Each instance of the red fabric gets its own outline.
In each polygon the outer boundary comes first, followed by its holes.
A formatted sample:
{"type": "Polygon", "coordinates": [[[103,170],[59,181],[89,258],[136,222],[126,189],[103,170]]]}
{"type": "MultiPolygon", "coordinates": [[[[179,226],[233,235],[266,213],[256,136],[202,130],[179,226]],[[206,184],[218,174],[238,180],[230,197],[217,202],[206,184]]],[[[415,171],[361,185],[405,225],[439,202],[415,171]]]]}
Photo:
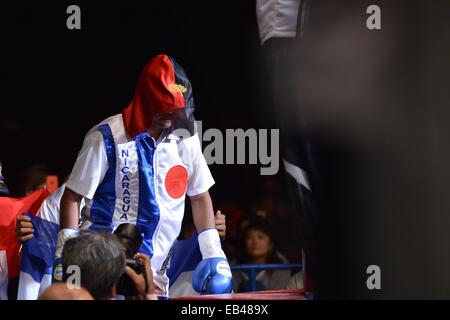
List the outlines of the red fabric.
{"type": "Polygon", "coordinates": [[[150,60],[142,72],[138,81],[134,96],[130,103],[122,112],[125,128],[130,137],[134,137],[150,128],[154,115],[160,112],[166,112],[184,108],[186,103],[182,93],[170,89],[170,85],[176,85],[174,68],[172,63],[167,55],[158,55],[150,60]]]}
{"type": "Polygon", "coordinates": [[[18,199],[6,197],[0,197],[0,250],[5,250],[7,255],[8,271],[9,277],[17,277],[19,274],[19,246],[20,246],[16,240],[15,232],[16,216],[25,212],[28,212],[34,215],[36,214],[43,201],[49,196],[48,189],[42,188],[25,197],[18,199]]]}

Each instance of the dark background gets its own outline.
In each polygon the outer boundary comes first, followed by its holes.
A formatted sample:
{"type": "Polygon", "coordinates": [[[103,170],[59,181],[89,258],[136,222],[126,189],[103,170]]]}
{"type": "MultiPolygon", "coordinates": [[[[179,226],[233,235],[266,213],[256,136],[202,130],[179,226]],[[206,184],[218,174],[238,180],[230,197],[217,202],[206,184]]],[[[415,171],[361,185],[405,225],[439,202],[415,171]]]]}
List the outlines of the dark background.
{"type": "MultiPolygon", "coordinates": [[[[193,84],[196,107],[196,118],[204,121],[203,128],[261,128],[257,106],[264,100],[260,95],[260,47],[253,1],[225,1],[167,2],[146,1],[122,2],[76,2],[81,8],[82,30],[70,30],[66,29],[66,9],[72,2],[30,2],[4,5],[2,9],[0,33],[2,41],[1,66],[3,82],[0,121],[0,143],[4,174],[13,193],[17,190],[21,171],[30,164],[45,163],[62,178],[70,172],[85,133],[93,126],[107,117],[120,112],[132,97],[135,84],[143,67],[152,56],[161,53],[169,54],[185,68],[193,84]]],[[[232,183],[220,191],[235,198],[244,190],[246,195],[257,192],[257,183],[253,180],[259,176],[259,166],[222,166],[212,165],[211,169],[219,185],[231,170],[240,177],[239,184],[242,188],[234,189],[232,183]]]]}
{"type": "MultiPolygon", "coordinates": [[[[330,173],[328,186],[329,206],[322,222],[320,235],[323,275],[326,285],[324,297],[403,298],[450,298],[450,195],[450,107],[450,51],[449,4],[444,1],[317,1],[311,5],[311,30],[303,52],[298,84],[305,110],[311,114],[313,131],[326,148],[325,170],[330,173]],[[376,3],[382,7],[382,31],[376,33],[365,28],[365,7],[376,3]],[[368,291],[365,285],[367,265],[378,264],[382,271],[382,291],[368,291]]],[[[0,23],[1,55],[0,156],[8,184],[14,193],[22,170],[32,163],[45,163],[61,177],[68,174],[87,130],[106,117],[119,112],[131,98],[140,70],[152,55],[164,52],[174,57],[186,70],[192,82],[197,106],[196,118],[204,121],[204,128],[272,128],[275,124],[261,116],[262,106],[267,103],[267,86],[256,22],[254,1],[205,1],[157,3],[153,1],[139,2],[77,2],[82,11],[82,31],[67,31],[65,11],[70,2],[40,2],[2,4],[0,23]]],[[[259,176],[259,166],[229,166],[211,165],[217,185],[211,190],[217,203],[235,202],[249,204],[258,201],[265,178],[259,176]]],[[[284,177],[276,177],[282,185],[284,177]]]]}

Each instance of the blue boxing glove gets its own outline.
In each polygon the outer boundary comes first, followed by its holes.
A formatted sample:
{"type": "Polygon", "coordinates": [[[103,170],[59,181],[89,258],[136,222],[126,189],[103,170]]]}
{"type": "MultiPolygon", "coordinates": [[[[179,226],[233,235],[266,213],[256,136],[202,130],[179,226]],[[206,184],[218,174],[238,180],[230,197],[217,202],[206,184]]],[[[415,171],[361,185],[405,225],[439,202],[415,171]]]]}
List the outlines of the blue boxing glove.
{"type": "Polygon", "coordinates": [[[62,253],[65,242],[70,239],[79,235],[79,229],[74,229],[66,228],[60,230],[57,236],[55,255],[53,267],[52,278],[52,283],[57,283],[63,280],[62,257],[62,253]]]}
{"type": "Polygon", "coordinates": [[[195,269],[192,278],[193,289],[202,294],[217,294],[230,293],[232,290],[232,277],[230,268],[226,257],[222,249],[218,232],[216,229],[208,229],[198,234],[198,240],[200,249],[202,256],[202,260],[195,269]]]}

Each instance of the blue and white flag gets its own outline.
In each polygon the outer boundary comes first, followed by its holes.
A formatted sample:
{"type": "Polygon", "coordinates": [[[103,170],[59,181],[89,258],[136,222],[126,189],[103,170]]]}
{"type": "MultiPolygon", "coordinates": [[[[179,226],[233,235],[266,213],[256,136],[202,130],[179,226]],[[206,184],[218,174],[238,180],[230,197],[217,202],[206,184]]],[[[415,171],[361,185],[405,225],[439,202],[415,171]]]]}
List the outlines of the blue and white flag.
{"type": "Polygon", "coordinates": [[[31,219],[34,230],[34,236],[23,245],[21,252],[20,279],[19,278],[18,300],[34,300],[38,298],[38,295],[51,285],[51,276],[53,264],[57,234],[59,230],[59,225],[45,219],[26,213],[31,219]]]}
{"type": "Polygon", "coordinates": [[[170,286],[169,291],[169,296],[173,298],[187,296],[194,296],[200,294],[194,290],[192,286],[192,277],[194,269],[198,265],[202,258],[198,242],[198,235],[196,232],[194,235],[184,240],[177,241],[173,249],[172,258],[171,257],[170,265],[167,271],[167,275],[169,279],[170,286]]]}

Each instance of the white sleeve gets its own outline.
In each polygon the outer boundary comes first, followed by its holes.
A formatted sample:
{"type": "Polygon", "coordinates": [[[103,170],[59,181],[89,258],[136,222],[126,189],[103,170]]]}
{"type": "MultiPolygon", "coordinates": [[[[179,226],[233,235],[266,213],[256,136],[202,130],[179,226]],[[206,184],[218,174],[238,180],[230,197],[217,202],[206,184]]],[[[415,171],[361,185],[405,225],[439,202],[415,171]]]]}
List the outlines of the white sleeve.
{"type": "Polygon", "coordinates": [[[60,224],[60,202],[65,189],[65,184],[63,184],[52,194],[45,199],[42,203],[36,215],[37,216],[45,220],[58,224],[60,224]]]}
{"type": "Polygon", "coordinates": [[[194,196],[206,192],[215,182],[212,176],[201,149],[199,138],[197,134],[189,138],[189,146],[190,162],[188,165],[188,183],[187,192],[186,192],[188,196],[194,196]]]}
{"type": "Polygon", "coordinates": [[[104,178],[108,165],[108,161],[102,133],[98,130],[93,130],[86,135],[83,144],[69,178],[66,184],[66,187],[88,199],[92,199],[98,186],[104,178]]]}

